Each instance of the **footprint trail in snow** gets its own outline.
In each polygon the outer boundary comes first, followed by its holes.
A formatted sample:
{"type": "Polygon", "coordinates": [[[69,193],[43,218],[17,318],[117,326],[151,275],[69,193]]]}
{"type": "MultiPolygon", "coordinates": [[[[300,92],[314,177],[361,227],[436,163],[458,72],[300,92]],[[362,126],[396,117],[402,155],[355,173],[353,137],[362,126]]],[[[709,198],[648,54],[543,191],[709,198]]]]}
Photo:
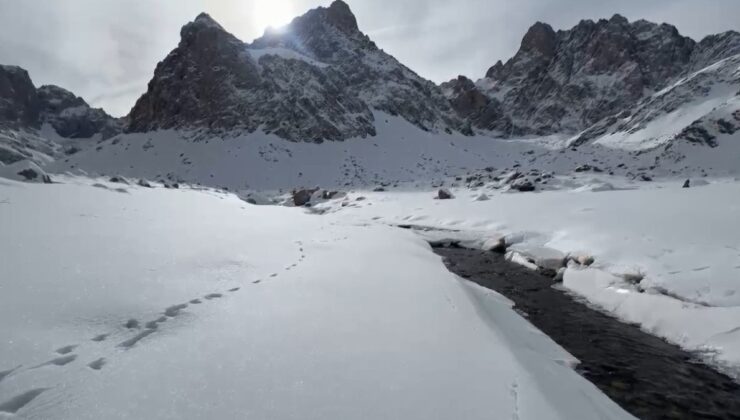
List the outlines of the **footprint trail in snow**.
{"type": "MultiPolygon", "coordinates": [[[[102,371],[110,362],[111,358],[118,357],[124,352],[132,350],[141,345],[151,336],[160,331],[163,325],[182,314],[185,310],[197,310],[193,305],[200,305],[206,302],[214,302],[225,297],[225,293],[219,292],[214,292],[194,298],[185,303],[176,304],[166,307],[158,318],[142,323],[138,318],[131,318],[120,324],[121,328],[116,331],[101,333],[90,338],[88,344],[66,344],[57,348],[52,352],[58,356],[26,369],[30,370],[50,368],[58,369],[63,373],[67,366],[75,363],[79,357],[75,351],[84,347],[94,346],[98,352],[102,350],[107,354],[87,362],[85,366],[91,371],[102,371]],[[97,347],[105,344],[111,336],[134,333],[106,351],[97,347]]],[[[53,388],[49,387],[30,388],[16,395],[9,396],[0,394],[0,414],[15,415],[40,395],[53,388]]],[[[23,374],[22,365],[0,371],[0,382],[11,380],[15,377],[23,374]]],[[[302,242],[296,241],[300,255],[295,262],[285,267],[285,272],[297,267],[306,259],[302,242]]],[[[225,292],[232,294],[244,290],[242,287],[232,287],[225,292]]],[[[264,282],[262,278],[251,281],[251,284],[256,285],[264,282]]],[[[268,279],[278,278],[279,273],[272,273],[268,279]]]]}

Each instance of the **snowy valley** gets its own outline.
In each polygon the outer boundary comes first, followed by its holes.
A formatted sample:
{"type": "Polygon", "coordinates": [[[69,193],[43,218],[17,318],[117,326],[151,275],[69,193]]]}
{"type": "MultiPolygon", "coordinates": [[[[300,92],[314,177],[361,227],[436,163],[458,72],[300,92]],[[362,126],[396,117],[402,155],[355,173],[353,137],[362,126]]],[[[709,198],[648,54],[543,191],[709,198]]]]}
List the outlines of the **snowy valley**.
{"type": "MultiPolygon", "coordinates": [[[[0,418],[57,419],[237,419],[542,419],[633,418],[635,411],[587,379],[566,347],[536,328],[510,298],[451,272],[432,247],[451,247],[504,255],[573,300],[669,343],[732,381],[722,391],[740,389],[740,132],[740,34],[730,31],[695,42],[670,25],[628,20],[618,15],[560,31],[538,21],[525,35],[518,53],[474,81],[464,76],[438,85],[417,75],[365,36],[348,5],[340,0],[307,13],[247,44],[204,13],[182,27],[180,43],[157,66],[147,89],[126,117],[114,118],[56,85],[35,87],[26,70],[5,64],[0,70],[0,418]]],[[[714,415],[729,419],[740,401],[725,401],[714,415]]],[[[676,404],[681,419],[697,412],[676,404]]]]}

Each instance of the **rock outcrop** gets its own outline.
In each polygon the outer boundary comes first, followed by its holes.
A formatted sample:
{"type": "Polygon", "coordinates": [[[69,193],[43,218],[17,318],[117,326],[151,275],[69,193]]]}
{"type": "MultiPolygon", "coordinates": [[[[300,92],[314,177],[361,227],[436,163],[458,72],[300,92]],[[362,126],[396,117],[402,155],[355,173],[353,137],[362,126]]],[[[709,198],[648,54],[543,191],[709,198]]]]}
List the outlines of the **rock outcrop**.
{"type": "Polygon", "coordinates": [[[145,94],[139,99],[130,114],[129,130],[137,132],[159,129],[206,129],[211,132],[242,130],[248,132],[262,130],[288,140],[318,142],[376,135],[374,110],[400,116],[424,130],[464,130],[464,124],[455,114],[439,87],[417,75],[377,47],[373,41],[359,30],[355,17],[344,2],[337,0],[328,7],[313,9],[280,30],[269,30],[252,44],[245,44],[226,31],[208,15],[202,14],[182,28],[180,43],[158,66],[145,94]]]}

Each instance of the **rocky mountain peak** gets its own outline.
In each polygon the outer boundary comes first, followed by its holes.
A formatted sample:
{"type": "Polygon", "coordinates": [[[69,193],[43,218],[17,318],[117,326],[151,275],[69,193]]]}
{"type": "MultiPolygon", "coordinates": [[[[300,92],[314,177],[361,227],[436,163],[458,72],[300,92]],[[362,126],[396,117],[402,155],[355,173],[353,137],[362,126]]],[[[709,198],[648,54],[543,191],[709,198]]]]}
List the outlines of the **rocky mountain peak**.
{"type": "Polygon", "coordinates": [[[491,79],[500,79],[501,75],[502,75],[503,63],[501,60],[499,60],[491,67],[490,67],[486,73],[485,77],[491,79]]]}
{"type": "Polygon", "coordinates": [[[0,65],[0,126],[8,126],[12,127],[21,126],[32,125],[36,124],[39,114],[38,98],[36,94],[36,90],[27,71],[17,66],[0,65]]]}
{"type": "Polygon", "coordinates": [[[628,25],[629,23],[628,19],[625,17],[617,13],[615,13],[609,20],[610,23],[620,25],[628,25]]]}
{"type": "Polygon", "coordinates": [[[39,129],[44,122],[50,124],[60,136],[70,138],[88,138],[100,133],[104,137],[109,137],[120,131],[119,122],[100,109],[91,108],[84,100],[65,89],[52,85],[45,85],[36,89],[27,71],[19,67],[0,65],[0,128],[17,130],[22,129],[39,129]]]}
{"type": "Polygon", "coordinates": [[[302,16],[297,17],[289,24],[278,30],[267,30],[263,36],[252,43],[249,47],[258,49],[268,47],[286,47],[314,57],[324,62],[345,62],[364,51],[378,50],[376,45],[364,34],[359,30],[356,18],[347,4],[340,0],[336,0],[328,7],[320,7],[310,10],[302,16]]]}
{"type": "Polygon", "coordinates": [[[442,130],[461,129],[462,124],[437,86],[423,79],[381,50],[358,28],[356,19],[345,2],[336,1],[329,6],[312,9],[281,29],[270,30],[250,44],[243,43],[205,15],[201,15],[183,28],[181,42],[158,66],[146,92],[137,102],[129,116],[131,131],[146,131],[158,129],[206,129],[213,132],[251,132],[259,130],[293,141],[341,140],[375,135],[374,110],[402,117],[425,130],[442,130]]]}
{"type": "Polygon", "coordinates": [[[525,35],[522,40],[520,49],[521,51],[534,52],[550,57],[554,54],[557,44],[557,35],[551,26],[545,23],[537,22],[532,26],[531,26],[525,35]]]}
{"type": "Polygon", "coordinates": [[[193,21],[188,23],[182,27],[180,34],[181,37],[180,46],[186,48],[199,48],[204,49],[218,44],[224,42],[228,43],[233,42],[242,43],[238,39],[228,32],[209,15],[206,13],[200,13],[193,21]]]}
{"type": "MultiPolygon", "coordinates": [[[[696,43],[689,38],[682,36],[674,26],[643,21],[631,22],[618,13],[607,19],[583,20],[570,29],[555,31],[547,23],[537,22],[524,34],[519,51],[505,63],[497,62],[475,86],[492,100],[472,115],[478,115],[473,126],[490,131],[491,127],[507,127],[507,131],[497,134],[511,136],[526,134],[543,135],[558,133],[577,133],[609,115],[613,115],[636,104],[647,93],[660,90],[672,80],[686,73],[692,54],[696,55],[696,43]]],[[[715,57],[732,50],[733,41],[708,40],[706,51],[718,49],[723,53],[714,54],[708,51],[703,55],[715,57]]],[[[462,115],[471,115],[469,101],[458,112],[462,115]]],[[[706,62],[711,59],[697,57],[696,62],[706,62]]],[[[452,96],[453,105],[461,103],[452,96]]],[[[473,96],[466,90],[466,98],[473,96]]]]}
{"type": "Polygon", "coordinates": [[[352,12],[348,4],[341,0],[335,0],[326,10],[327,21],[329,22],[343,32],[348,33],[353,33],[359,31],[356,18],[352,12]]]}

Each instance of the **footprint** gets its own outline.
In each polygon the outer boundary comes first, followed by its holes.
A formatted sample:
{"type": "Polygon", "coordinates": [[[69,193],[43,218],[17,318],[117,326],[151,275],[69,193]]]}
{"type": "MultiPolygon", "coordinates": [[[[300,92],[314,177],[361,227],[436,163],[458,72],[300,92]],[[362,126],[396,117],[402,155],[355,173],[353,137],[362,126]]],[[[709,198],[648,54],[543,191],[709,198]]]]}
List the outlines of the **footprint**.
{"type": "Polygon", "coordinates": [[[205,296],[203,297],[208,300],[209,300],[217,298],[221,298],[223,295],[219,293],[212,293],[205,296]]]}
{"type": "Polygon", "coordinates": [[[235,292],[241,289],[239,288],[241,287],[237,287],[230,289],[227,291],[231,292],[235,292]]]}
{"type": "Polygon", "coordinates": [[[0,405],[0,413],[15,414],[39,395],[50,388],[36,388],[38,389],[33,389],[20,394],[1,404],[0,405]]]}
{"type": "Polygon", "coordinates": [[[135,329],[140,327],[140,324],[138,320],[134,319],[130,319],[123,325],[128,329],[135,329]]]}
{"type": "Polygon", "coordinates": [[[58,348],[55,352],[58,353],[56,354],[65,355],[71,353],[74,349],[78,347],[78,345],[69,345],[58,348]]]}
{"type": "Polygon", "coordinates": [[[168,307],[164,312],[165,315],[169,317],[174,317],[178,315],[179,315],[180,311],[188,306],[188,304],[184,303],[183,304],[179,304],[168,307]]]}
{"type": "Polygon", "coordinates": [[[91,340],[97,342],[101,342],[107,339],[107,337],[111,334],[107,334],[100,334],[92,338],[91,340]]]}
{"type": "Polygon", "coordinates": [[[106,363],[106,359],[102,357],[88,364],[88,368],[89,367],[94,370],[101,370],[102,368],[106,363]]]}
{"type": "Polygon", "coordinates": [[[258,279],[258,280],[253,281],[252,283],[254,284],[258,284],[262,281],[258,279]]]}
{"type": "Polygon", "coordinates": [[[278,274],[276,273],[274,273],[269,276],[270,277],[272,278],[277,277],[278,274]]]}
{"type": "Polygon", "coordinates": [[[22,366],[20,365],[19,365],[15,367],[15,368],[3,371],[0,371],[0,382],[2,382],[2,380],[17,370],[22,366]]]}
{"type": "Polygon", "coordinates": [[[68,364],[77,359],[77,355],[73,354],[68,355],[64,356],[53,359],[31,368],[32,369],[40,368],[41,367],[53,365],[58,366],[63,366],[68,364]]]}
{"type": "Polygon", "coordinates": [[[158,328],[159,321],[158,320],[154,320],[146,323],[145,326],[146,329],[154,329],[158,328]]]}
{"type": "Polygon", "coordinates": [[[133,337],[126,340],[118,344],[118,347],[125,349],[129,349],[135,345],[141,340],[152,334],[157,330],[153,329],[146,329],[133,337]]]}
{"type": "Polygon", "coordinates": [[[199,299],[193,299],[189,301],[189,303],[194,304],[200,304],[203,302],[199,299]]]}

